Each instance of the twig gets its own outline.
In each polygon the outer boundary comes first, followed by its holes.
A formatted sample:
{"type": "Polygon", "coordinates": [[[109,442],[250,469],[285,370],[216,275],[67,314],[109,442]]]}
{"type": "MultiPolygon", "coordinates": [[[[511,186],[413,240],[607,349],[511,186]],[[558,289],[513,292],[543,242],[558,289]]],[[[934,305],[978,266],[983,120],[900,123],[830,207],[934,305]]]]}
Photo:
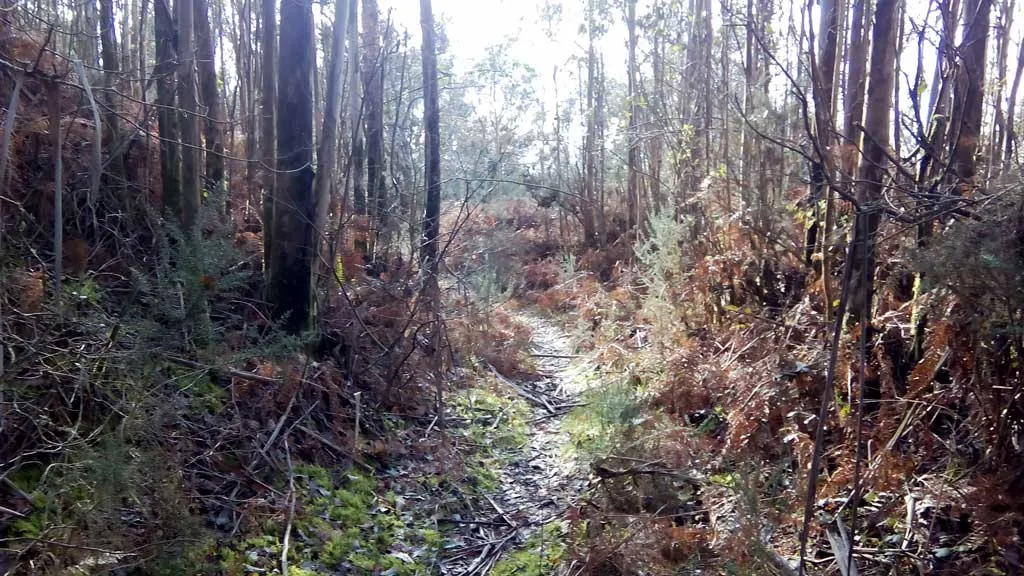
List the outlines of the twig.
{"type": "Polygon", "coordinates": [[[174,364],[193,369],[211,371],[217,374],[222,374],[233,377],[268,384],[280,384],[281,380],[277,378],[268,377],[253,373],[229,368],[220,368],[203,364],[182,358],[170,356],[166,356],[165,359],[174,364]]]}
{"type": "Polygon", "coordinates": [[[322,435],[304,425],[298,424],[295,428],[308,434],[319,441],[327,447],[342,455],[347,456],[355,463],[359,465],[369,472],[374,472],[373,468],[368,464],[362,461],[358,454],[354,454],[334,443],[322,435]]]}
{"type": "Polygon", "coordinates": [[[437,523],[444,523],[457,524],[472,525],[495,526],[505,526],[506,522],[500,522],[484,520],[467,520],[448,517],[437,518],[437,523]]]}
{"type": "Polygon", "coordinates": [[[553,414],[558,411],[542,396],[534,394],[526,390],[514,382],[503,376],[489,363],[486,364],[498,380],[512,388],[520,395],[553,414]]]}
{"type": "Polygon", "coordinates": [[[488,495],[484,494],[485,499],[486,499],[508,525],[513,528],[518,528],[517,524],[513,521],[497,503],[488,495]]]}
{"type": "Polygon", "coordinates": [[[287,555],[289,550],[290,536],[293,523],[296,501],[296,497],[294,483],[294,473],[292,463],[290,456],[290,450],[287,438],[285,438],[286,461],[288,466],[290,503],[287,518],[287,522],[282,543],[281,563],[282,575],[289,575],[287,555]]]}
{"type": "MultiPolygon", "coordinates": [[[[259,453],[260,458],[265,457],[266,453],[273,444],[280,432],[294,404],[298,389],[297,389],[292,395],[286,408],[279,420],[271,436],[259,453]]],[[[286,448],[287,446],[287,439],[285,439],[286,448]]]]}

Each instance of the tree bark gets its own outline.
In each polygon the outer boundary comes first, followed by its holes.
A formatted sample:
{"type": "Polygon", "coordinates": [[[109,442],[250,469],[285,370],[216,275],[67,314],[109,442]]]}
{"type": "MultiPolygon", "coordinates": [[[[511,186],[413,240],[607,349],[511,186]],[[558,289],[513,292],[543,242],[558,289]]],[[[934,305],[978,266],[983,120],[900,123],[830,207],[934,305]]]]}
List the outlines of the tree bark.
{"type": "Polygon", "coordinates": [[[1007,104],[1006,135],[1004,139],[1003,162],[1003,173],[1009,172],[1012,164],[1016,143],[1016,138],[1015,121],[1018,92],[1024,70],[1024,42],[1021,42],[1016,69],[1013,82],[1007,104]]]}
{"type": "Polygon", "coordinates": [[[423,80],[424,84],[425,156],[426,208],[423,224],[423,244],[420,254],[421,274],[425,274],[424,281],[424,294],[430,307],[433,324],[431,331],[431,346],[433,350],[431,371],[435,380],[435,406],[439,426],[444,427],[443,387],[441,343],[442,321],[440,295],[438,283],[439,258],[438,247],[440,232],[441,157],[440,146],[440,110],[434,25],[431,0],[420,0],[421,12],[421,24],[423,40],[422,55],[423,80]]]}
{"type": "Polygon", "coordinates": [[[860,206],[855,217],[852,250],[850,261],[849,310],[850,318],[858,320],[863,317],[870,319],[875,263],[876,237],[881,218],[881,202],[886,169],[890,126],[890,112],[893,94],[898,9],[900,0],[878,0],[875,17],[869,74],[870,82],[864,128],[866,134],[856,194],[860,206]]]}
{"type": "Polygon", "coordinates": [[[371,239],[373,256],[377,256],[377,240],[382,234],[386,236],[388,210],[384,156],[383,68],[384,64],[384,56],[381,46],[378,5],[377,0],[362,0],[363,44],[363,62],[362,73],[365,115],[366,140],[367,200],[374,225],[371,239]]]}
{"type": "Polygon", "coordinates": [[[589,0],[588,5],[588,32],[589,42],[587,64],[587,84],[586,101],[587,129],[584,148],[585,162],[584,185],[584,193],[580,205],[580,213],[584,237],[584,245],[589,248],[597,248],[597,241],[594,218],[594,207],[596,195],[595,185],[596,179],[596,155],[594,149],[596,145],[596,110],[594,92],[596,58],[594,44],[594,30],[595,24],[593,0],[589,0]]]}
{"type": "Polygon", "coordinates": [[[871,0],[854,0],[852,18],[852,27],[850,35],[847,84],[844,100],[844,126],[843,133],[847,145],[852,145],[859,149],[860,145],[860,132],[856,126],[862,122],[863,115],[866,81],[866,74],[868,50],[871,25],[871,19],[867,17],[870,12],[871,0]]]}
{"type": "Polygon", "coordinates": [[[180,220],[182,212],[181,183],[181,154],[178,139],[178,120],[176,111],[176,92],[175,71],[177,67],[175,32],[169,0],[154,0],[155,16],[154,28],[156,47],[156,64],[153,71],[156,78],[162,188],[164,211],[180,220]]]}
{"type": "Polygon", "coordinates": [[[126,185],[124,157],[120,150],[120,133],[118,117],[118,105],[115,91],[120,70],[120,63],[115,33],[116,27],[113,4],[113,0],[100,0],[100,32],[101,56],[104,73],[103,79],[104,123],[106,124],[104,134],[104,147],[109,155],[109,172],[108,185],[122,190],[126,185]]]}
{"type": "Polygon", "coordinates": [[[261,132],[261,160],[263,167],[263,219],[264,267],[267,268],[273,248],[273,232],[275,228],[273,221],[276,177],[274,170],[276,165],[276,95],[277,85],[275,72],[277,35],[276,28],[276,9],[275,0],[261,0],[262,21],[262,67],[261,132]]]}
{"type": "Polygon", "coordinates": [[[205,166],[206,170],[205,188],[214,197],[220,194],[224,179],[224,155],[223,132],[224,112],[220,97],[217,80],[215,47],[209,17],[209,5],[207,0],[194,0],[197,53],[197,64],[202,104],[204,109],[205,166]]]}
{"type": "Polygon", "coordinates": [[[627,167],[628,171],[627,190],[627,229],[632,230],[637,226],[639,218],[639,167],[638,96],[636,86],[636,46],[637,42],[636,25],[636,0],[626,0],[626,20],[628,35],[627,82],[628,118],[628,130],[627,134],[628,150],[627,167]]]}
{"type": "Polygon", "coordinates": [[[345,54],[345,37],[348,26],[348,0],[336,0],[331,49],[331,58],[327,80],[325,113],[317,157],[318,163],[318,173],[315,180],[316,215],[314,232],[316,236],[320,254],[320,261],[329,263],[333,266],[329,253],[326,249],[329,232],[328,220],[332,201],[332,185],[336,180],[335,172],[338,153],[339,127],[342,107],[342,87],[344,79],[345,54]]]}
{"type": "Polygon", "coordinates": [[[440,112],[435,34],[431,0],[420,0],[421,12],[421,25],[423,38],[422,61],[424,87],[425,155],[425,172],[426,198],[422,234],[422,240],[419,257],[421,273],[432,286],[436,286],[439,267],[438,256],[438,245],[440,233],[441,156],[440,149],[440,112]]]}
{"type": "Polygon", "coordinates": [[[288,64],[281,67],[281,82],[278,89],[277,110],[289,112],[278,115],[276,128],[278,158],[274,208],[271,230],[273,240],[268,275],[269,296],[274,316],[288,333],[297,334],[309,328],[312,296],[312,267],[316,246],[313,235],[315,212],[315,199],[313,195],[313,108],[312,75],[314,55],[312,0],[289,0],[281,4],[280,62],[288,64]]]}
{"type": "Polygon", "coordinates": [[[962,45],[960,50],[961,62],[956,78],[954,91],[950,143],[953,147],[950,155],[960,194],[976,186],[977,165],[976,156],[981,135],[984,100],[984,88],[991,5],[991,0],[967,0],[965,4],[965,26],[962,45]]]}
{"type": "Polygon", "coordinates": [[[363,181],[365,164],[364,155],[363,130],[363,116],[361,92],[359,57],[360,48],[358,35],[357,0],[351,0],[350,4],[349,37],[349,119],[352,131],[351,142],[351,168],[348,176],[352,184],[354,214],[363,215],[367,214],[367,200],[363,181]]]}
{"type": "Polygon", "coordinates": [[[192,232],[199,216],[201,193],[200,166],[200,141],[198,125],[195,65],[194,16],[192,0],[177,0],[178,16],[179,60],[178,64],[180,121],[182,148],[182,224],[187,234],[192,232]]]}

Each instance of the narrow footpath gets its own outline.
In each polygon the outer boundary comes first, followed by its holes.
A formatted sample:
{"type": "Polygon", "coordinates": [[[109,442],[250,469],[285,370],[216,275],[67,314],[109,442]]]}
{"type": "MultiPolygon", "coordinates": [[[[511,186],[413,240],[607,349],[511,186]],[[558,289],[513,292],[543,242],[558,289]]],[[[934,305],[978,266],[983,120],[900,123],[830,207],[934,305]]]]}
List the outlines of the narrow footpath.
{"type": "Polygon", "coordinates": [[[531,329],[532,336],[528,352],[535,361],[540,378],[533,381],[511,381],[494,373],[502,383],[529,405],[527,441],[496,472],[500,487],[496,492],[486,497],[492,508],[492,517],[478,523],[463,523],[445,536],[458,543],[443,554],[440,574],[456,576],[483,576],[548,524],[562,519],[565,513],[584,490],[588,476],[565,450],[570,436],[562,428],[566,416],[578,403],[577,398],[582,389],[581,367],[576,363],[569,337],[554,322],[534,315],[522,314],[517,318],[531,329]]]}

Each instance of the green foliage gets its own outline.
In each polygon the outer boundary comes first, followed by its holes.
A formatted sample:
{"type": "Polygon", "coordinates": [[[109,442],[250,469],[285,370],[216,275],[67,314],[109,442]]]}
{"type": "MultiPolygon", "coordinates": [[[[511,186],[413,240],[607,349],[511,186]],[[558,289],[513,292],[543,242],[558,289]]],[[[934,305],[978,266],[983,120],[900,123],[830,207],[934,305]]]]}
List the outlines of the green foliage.
{"type": "MultiPolygon", "coordinates": [[[[289,550],[290,570],[293,575],[326,576],[342,572],[391,574],[395,576],[416,576],[430,574],[429,567],[440,547],[438,532],[408,525],[396,508],[394,495],[379,495],[375,479],[360,472],[350,471],[336,480],[328,470],[318,466],[299,464],[294,469],[297,501],[292,544],[289,550]],[[303,538],[293,538],[298,532],[303,538]]],[[[250,572],[249,568],[272,571],[279,565],[284,528],[278,523],[271,523],[264,527],[265,533],[252,535],[220,551],[220,569],[227,574],[250,572]]]]}
{"type": "Polygon", "coordinates": [[[526,542],[521,549],[511,553],[495,565],[490,574],[497,576],[544,576],[556,573],[556,569],[561,562],[566,549],[564,542],[566,535],[566,530],[561,524],[553,523],[544,526],[526,542]]]}
{"type": "Polygon", "coordinates": [[[682,292],[685,288],[692,263],[684,251],[686,237],[686,225],[676,221],[672,211],[667,210],[649,216],[649,235],[636,247],[636,257],[640,265],[640,281],[646,290],[642,311],[645,317],[652,325],[651,334],[656,336],[672,334],[680,316],[680,307],[683,303],[682,292]]]}
{"type": "Polygon", "coordinates": [[[594,456],[607,454],[628,443],[629,439],[635,436],[634,431],[645,419],[643,411],[644,395],[644,387],[637,377],[620,377],[585,392],[582,398],[584,405],[573,410],[565,421],[565,427],[571,435],[573,448],[582,455],[594,456]]]}

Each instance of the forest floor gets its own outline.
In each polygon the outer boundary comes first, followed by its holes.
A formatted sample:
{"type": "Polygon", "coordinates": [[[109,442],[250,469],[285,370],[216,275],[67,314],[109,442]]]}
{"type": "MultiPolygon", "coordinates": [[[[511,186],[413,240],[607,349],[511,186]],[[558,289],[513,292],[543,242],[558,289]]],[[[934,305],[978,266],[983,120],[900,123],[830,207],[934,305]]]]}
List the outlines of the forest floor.
{"type": "MultiPolygon", "coordinates": [[[[518,313],[514,320],[530,329],[530,341],[523,353],[533,359],[536,378],[513,380],[503,377],[487,366],[505,393],[517,396],[508,406],[520,405],[520,423],[525,424],[520,442],[502,454],[495,472],[494,483],[481,493],[488,506],[472,518],[460,518],[445,534],[447,544],[440,563],[441,574],[461,575],[550,573],[549,568],[560,562],[566,536],[563,518],[584,490],[588,475],[570,452],[570,437],[563,424],[570,411],[579,404],[576,399],[589,384],[587,367],[579,363],[570,336],[553,321],[530,313],[518,313]]],[[[490,427],[499,428],[503,417],[500,411],[490,427]]]]}

